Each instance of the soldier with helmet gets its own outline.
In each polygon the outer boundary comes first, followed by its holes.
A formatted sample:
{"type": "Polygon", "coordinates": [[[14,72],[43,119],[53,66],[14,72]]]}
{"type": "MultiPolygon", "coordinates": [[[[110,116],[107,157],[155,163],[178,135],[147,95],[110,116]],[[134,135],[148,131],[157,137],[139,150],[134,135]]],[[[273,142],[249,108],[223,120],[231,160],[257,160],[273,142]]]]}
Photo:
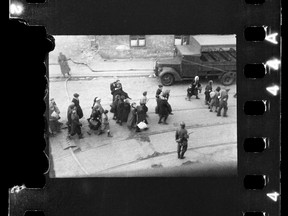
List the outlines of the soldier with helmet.
{"type": "Polygon", "coordinates": [[[176,130],[175,139],[178,144],[177,145],[177,149],[178,159],[184,159],[184,155],[187,150],[188,144],[189,135],[186,129],[185,128],[185,123],[182,121],[180,124],[180,128],[176,130]]]}

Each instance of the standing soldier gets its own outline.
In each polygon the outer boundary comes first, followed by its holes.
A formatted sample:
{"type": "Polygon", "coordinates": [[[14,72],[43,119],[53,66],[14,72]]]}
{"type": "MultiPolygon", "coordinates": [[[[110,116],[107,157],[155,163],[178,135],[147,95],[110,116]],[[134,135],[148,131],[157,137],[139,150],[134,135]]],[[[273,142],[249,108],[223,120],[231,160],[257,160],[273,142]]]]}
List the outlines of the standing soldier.
{"type": "Polygon", "coordinates": [[[186,123],[182,122],[180,124],[180,129],[177,130],[175,135],[175,139],[178,144],[177,145],[177,149],[178,159],[183,159],[185,158],[184,155],[187,150],[188,144],[188,140],[189,136],[187,130],[185,128],[185,124],[186,123]]]}
{"type": "Polygon", "coordinates": [[[128,116],[127,123],[127,127],[130,129],[135,128],[137,119],[136,107],[136,103],[134,101],[131,105],[130,112],[128,116]]]}
{"type": "Polygon", "coordinates": [[[209,105],[211,99],[210,96],[210,92],[212,92],[212,86],[213,82],[211,79],[208,83],[208,84],[205,88],[205,93],[204,91],[205,95],[205,105],[209,105]]]}
{"type": "Polygon", "coordinates": [[[66,74],[69,76],[70,76],[70,73],[69,73],[71,69],[70,68],[68,64],[68,60],[64,54],[61,53],[63,52],[60,52],[58,58],[58,62],[60,66],[61,72],[64,78],[66,74]]]}
{"type": "Polygon", "coordinates": [[[79,95],[80,94],[76,93],[73,95],[74,97],[72,100],[73,104],[74,103],[77,110],[77,114],[80,120],[83,116],[83,112],[81,107],[80,106],[79,95]]]}
{"type": "Polygon", "coordinates": [[[227,104],[228,98],[228,91],[231,89],[224,89],[226,90],[222,90],[220,93],[220,103],[219,108],[217,114],[217,116],[221,116],[221,112],[222,108],[224,109],[223,116],[223,117],[227,117],[227,112],[228,108],[227,104]]]}

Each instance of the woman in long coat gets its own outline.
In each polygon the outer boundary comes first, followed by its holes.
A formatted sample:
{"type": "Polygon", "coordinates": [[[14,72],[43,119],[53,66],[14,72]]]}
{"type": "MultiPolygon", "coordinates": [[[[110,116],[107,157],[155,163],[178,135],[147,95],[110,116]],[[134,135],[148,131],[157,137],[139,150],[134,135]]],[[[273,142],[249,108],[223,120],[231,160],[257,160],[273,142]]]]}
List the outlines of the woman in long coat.
{"type": "Polygon", "coordinates": [[[74,103],[77,110],[77,114],[80,120],[83,116],[83,112],[81,107],[80,104],[79,98],[79,94],[75,93],[73,96],[75,97],[72,99],[73,104],[74,103]]]}
{"type": "Polygon", "coordinates": [[[121,121],[123,122],[127,122],[129,113],[130,113],[130,109],[131,109],[130,105],[129,100],[126,99],[124,100],[123,109],[121,121]]]}
{"type": "Polygon", "coordinates": [[[129,113],[127,121],[127,127],[130,129],[135,128],[136,124],[137,117],[136,110],[136,104],[134,101],[131,105],[130,113],[129,113]]]}
{"type": "Polygon", "coordinates": [[[166,99],[165,97],[161,99],[159,103],[159,119],[158,124],[161,124],[162,122],[162,119],[164,119],[164,122],[162,123],[166,124],[168,123],[166,121],[169,115],[170,111],[170,107],[168,103],[167,98],[166,99]]]}
{"type": "Polygon", "coordinates": [[[148,124],[147,117],[146,112],[147,114],[147,110],[144,104],[141,104],[136,107],[137,117],[137,124],[144,121],[147,125],[148,124]]]}
{"type": "Polygon", "coordinates": [[[117,119],[116,123],[120,123],[118,124],[122,125],[123,112],[124,108],[124,96],[120,96],[120,100],[119,98],[117,105],[117,110],[115,111],[117,111],[116,115],[117,119]]]}
{"type": "Polygon", "coordinates": [[[81,127],[82,125],[79,120],[79,116],[78,118],[76,107],[75,107],[72,112],[71,117],[71,132],[69,136],[68,137],[72,136],[76,134],[78,135],[79,139],[83,138],[82,132],[81,131],[81,127]]]}

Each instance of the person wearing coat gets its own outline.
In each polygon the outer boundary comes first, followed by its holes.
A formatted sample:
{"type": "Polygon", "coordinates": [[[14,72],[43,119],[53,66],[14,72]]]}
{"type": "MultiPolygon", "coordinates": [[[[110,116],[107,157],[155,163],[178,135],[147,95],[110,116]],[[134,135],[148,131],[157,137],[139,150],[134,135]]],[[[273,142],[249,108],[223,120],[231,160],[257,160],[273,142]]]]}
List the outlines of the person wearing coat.
{"type": "Polygon", "coordinates": [[[204,91],[205,95],[205,105],[209,105],[211,99],[210,96],[210,92],[212,92],[212,86],[213,82],[211,79],[208,83],[208,84],[205,88],[205,93],[204,91]]]}
{"type": "Polygon", "coordinates": [[[57,133],[58,132],[60,132],[62,123],[61,124],[58,120],[60,119],[59,113],[60,114],[59,108],[57,106],[55,100],[54,102],[54,98],[51,98],[49,104],[49,129],[51,134],[53,135],[57,133]]]}
{"type": "Polygon", "coordinates": [[[220,92],[219,101],[219,108],[217,114],[217,116],[221,116],[221,112],[222,108],[224,109],[223,116],[223,117],[227,117],[228,103],[227,104],[228,98],[228,93],[230,89],[225,89],[220,92]]]}
{"type": "Polygon", "coordinates": [[[199,77],[197,76],[196,76],[193,81],[192,84],[192,88],[191,92],[192,90],[192,95],[195,95],[196,97],[196,99],[200,99],[198,96],[198,90],[200,94],[201,92],[201,85],[199,81],[199,77]]]}
{"type": "Polygon", "coordinates": [[[162,92],[163,86],[164,85],[158,85],[158,90],[157,88],[155,96],[156,100],[156,104],[157,104],[155,108],[155,113],[158,114],[159,109],[158,105],[160,100],[160,96],[162,92]]]}
{"type": "Polygon", "coordinates": [[[187,95],[186,100],[192,101],[191,100],[191,98],[193,94],[192,84],[190,84],[187,89],[187,95]]]}
{"type": "Polygon", "coordinates": [[[218,86],[215,90],[215,91],[210,93],[211,100],[209,104],[210,112],[214,111],[213,110],[213,107],[215,107],[215,111],[216,113],[219,106],[219,98],[218,98],[220,94],[221,87],[218,86]]]}
{"type": "Polygon", "coordinates": [[[116,116],[117,118],[116,123],[119,123],[119,125],[122,125],[122,121],[124,108],[124,98],[125,98],[123,95],[121,96],[120,97],[117,104],[117,111],[116,116]]]}
{"type": "Polygon", "coordinates": [[[71,103],[68,107],[67,114],[67,121],[66,125],[68,126],[68,134],[72,133],[71,132],[71,122],[72,124],[71,115],[73,110],[75,106],[75,105],[72,101],[71,103]]]}
{"type": "Polygon", "coordinates": [[[121,81],[120,80],[116,80],[116,81],[110,84],[110,89],[112,97],[113,95],[112,101],[114,102],[116,94],[115,93],[115,92],[117,88],[117,83],[121,81]]]}
{"type": "Polygon", "coordinates": [[[130,111],[128,117],[127,122],[127,126],[130,130],[131,129],[136,127],[137,117],[136,108],[136,104],[134,101],[131,105],[130,111]]]}
{"type": "Polygon", "coordinates": [[[169,105],[166,97],[163,97],[159,102],[159,119],[158,124],[161,124],[162,123],[162,119],[164,119],[163,125],[164,124],[169,124],[166,121],[169,115],[170,111],[170,107],[169,105]]]}
{"type": "Polygon", "coordinates": [[[72,100],[73,104],[74,103],[77,110],[77,114],[80,120],[83,116],[83,112],[81,106],[80,107],[79,95],[80,94],[76,93],[73,95],[74,97],[72,100]]]}
{"type": "Polygon", "coordinates": [[[81,128],[82,124],[80,123],[79,118],[77,113],[77,109],[75,106],[73,110],[72,109],[71,118],[71,132],[68,136],[68,138],[70,138],[76,134],[78,135],[79,139],[82,139],[83,137],[81,130],[81,128]]]}
{"type": "MultiPolygon", "coordinates": [[[[139,122],[143,122],[147,124],[148,124],[147,117],[147,111],[148,111],[146,106],[143,104],[141,104],[136,107],[137,120],[137,124],[141,123],[139,122]]],[[[137,126],[136,128],[136,132],[140,132],[140,130],[137,126]]]]}
{"type": "Polygon", "coordinates": [[[61,72],[64,78],[66,74],[69,76],[70,76],[70,70],[71,70],[68,64],[68,60],[64,54],[61,53],[63,52],[60,52],[58,58],[58,62],[60,66],[61,72]]]}
{"type": "Polygon", "coordinates": [[[131,107],[128,99],[125,99],[124,102],[123,106],[123,110],[121,118],[121,122],[127,122],[128,118],[128,116],[130,112],[131,107]]]}

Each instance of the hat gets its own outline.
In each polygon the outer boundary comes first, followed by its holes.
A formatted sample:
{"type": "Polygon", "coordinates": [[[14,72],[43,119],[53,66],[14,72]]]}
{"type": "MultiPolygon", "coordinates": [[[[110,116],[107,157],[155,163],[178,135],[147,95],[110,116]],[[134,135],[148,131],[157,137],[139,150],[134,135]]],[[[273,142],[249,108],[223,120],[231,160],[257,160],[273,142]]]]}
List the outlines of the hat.
{"type": "Polygon", "coordinates": [[[231,88],[229,88],[224,89],[226,90],[227,93],[230,89],[231,88]]]}
{"type": "Polygon", "coordinates": [[[77,93],[76,92],[73,96],[77,98],[79,97],[79,94],[77,93]]]}
{"type": "Polygon", "coordinates": [[[54,98],[50,98],[50,101],[54,100],[54,98]]]}
{"type": "Polygon", "coordinates": [[[102,99],[100,97],[96,97],[95,100],[96,101],[100,101],[102,99]]]}
{"type": "Polygon", "coordinates": [[[159,84],[161,85],[158,85],[159,88],[163,87],[163,85],[159,84]]]}

